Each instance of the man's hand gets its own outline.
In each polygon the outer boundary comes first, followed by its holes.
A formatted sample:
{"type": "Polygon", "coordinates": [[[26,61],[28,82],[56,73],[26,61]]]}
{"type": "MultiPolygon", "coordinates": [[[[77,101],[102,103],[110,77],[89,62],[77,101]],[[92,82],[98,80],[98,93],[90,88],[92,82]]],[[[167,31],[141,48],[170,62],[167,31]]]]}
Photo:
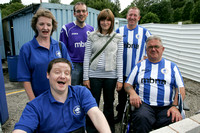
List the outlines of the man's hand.
{"type": "Polygon", "coordinates": [[[85,80],[84,82],[83,80],[83,85],[87,87],[88,89],[92,89],[90,87],[90,81],[89,80],[85,80]]]}
{"type": "Polygon", "coordinates": [[[133,93],[135,94],[130,94],[130,104],[135,107],[138,108],[139,108],[142,103],[142,102],[139,96],[137,95],[139,94],[133,93]]]}
{"type": "Polygon", "coordinates": [[[176,107],[172,106],[167,112],[167,114],[168,118],[171,114],[172,116],[172,122],[176,122],[182,120],[182,117],[179,111],[176,107]]]}
{"type": "Polygon", "coordinates": [[[116,91],[120,91],[122,89],[123,83],[119,82],[117,82],[116,87],[116,91]]]}

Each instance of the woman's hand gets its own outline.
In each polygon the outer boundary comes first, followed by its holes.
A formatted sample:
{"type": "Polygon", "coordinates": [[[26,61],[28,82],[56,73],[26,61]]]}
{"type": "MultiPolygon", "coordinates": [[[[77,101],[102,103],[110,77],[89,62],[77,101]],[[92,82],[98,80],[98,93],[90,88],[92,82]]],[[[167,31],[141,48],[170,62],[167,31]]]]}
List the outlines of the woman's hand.
{"type": "Polygon", "coordinates": [[[83,80],[83,85],[87,87],[88,89],[92,89],[90,87],[90,81],[89,80],[85,80],[84,82],[83,80]]]}

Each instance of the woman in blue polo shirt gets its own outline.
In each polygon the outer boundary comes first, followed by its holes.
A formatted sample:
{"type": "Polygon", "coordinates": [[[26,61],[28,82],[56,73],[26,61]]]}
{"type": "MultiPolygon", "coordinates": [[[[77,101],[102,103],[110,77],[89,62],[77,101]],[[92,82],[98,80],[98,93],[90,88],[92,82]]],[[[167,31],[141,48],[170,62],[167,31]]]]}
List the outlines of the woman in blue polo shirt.
{"type": "Polygon", "coordinates": [[[29,100],[32,100],[39,95],[49,89],[49,82],[47,78],[46,77],[46,72],[48,65],[48,64],[52,59],[59,58],[65,58],[69,60],[71,63],[71,60],[69,56],[66,48],[63,43],[60,43],[61,44],[61,48],[59,47],[59,42],[55,40],[51,37],[52,33],[56,30],[57,26],[57,21],[56,21],[54,16],[53,15],[50,11],[46,9],[40,8],[35,14],[32,19],[31,24],[32,29],[35,31],[35,35],[32,40],[26,43],[21,47],[19,56],[18,65],[18,70],[17,74],[18,78],[18,81],[23,82],[24,87],[29,98],[29,100]]]}

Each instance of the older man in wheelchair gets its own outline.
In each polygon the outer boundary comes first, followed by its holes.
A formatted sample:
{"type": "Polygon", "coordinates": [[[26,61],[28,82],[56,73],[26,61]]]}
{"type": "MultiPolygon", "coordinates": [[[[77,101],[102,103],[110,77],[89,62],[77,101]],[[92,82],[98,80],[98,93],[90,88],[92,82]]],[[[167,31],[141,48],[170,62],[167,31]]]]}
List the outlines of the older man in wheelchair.
{"type": "Polygon", "coordinates": [[[182,120],[184,116],[182,108],[182,100],[184,100],[185,94],[185,90],[183,80],[179,70],[176,64],[170,61],[163,58],[162,56],[164,49],[161,38],[157,36],[153,35],[148,38],[146,42],[146,50],[148,58],[142,61],[136,65],[129,75],[124,86],[125,90],[129,96],[129,102],[132,108],[136,108],[132,112],[130,107],[128,117],[132,119],[126,118],[126,122],[133,123],[133,124],[126,126],[127,130],[132,129],[128,132],[147,133],[154,129],[169,125],[170,124],[182,120]],[[176,92],[172,90],[176,88],[176,92]]]}

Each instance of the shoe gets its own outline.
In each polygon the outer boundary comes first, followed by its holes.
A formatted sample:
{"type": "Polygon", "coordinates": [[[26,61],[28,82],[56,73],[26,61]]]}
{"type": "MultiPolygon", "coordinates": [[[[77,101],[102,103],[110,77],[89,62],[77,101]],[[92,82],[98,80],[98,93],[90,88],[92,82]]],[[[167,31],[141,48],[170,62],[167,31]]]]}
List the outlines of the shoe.
{"type": "Polygon", "coordinates": [[[114,119],[114,123],[116,124],[120,122],[121,122],[122,118],[123,117],[115,116],[114,119]]]}

